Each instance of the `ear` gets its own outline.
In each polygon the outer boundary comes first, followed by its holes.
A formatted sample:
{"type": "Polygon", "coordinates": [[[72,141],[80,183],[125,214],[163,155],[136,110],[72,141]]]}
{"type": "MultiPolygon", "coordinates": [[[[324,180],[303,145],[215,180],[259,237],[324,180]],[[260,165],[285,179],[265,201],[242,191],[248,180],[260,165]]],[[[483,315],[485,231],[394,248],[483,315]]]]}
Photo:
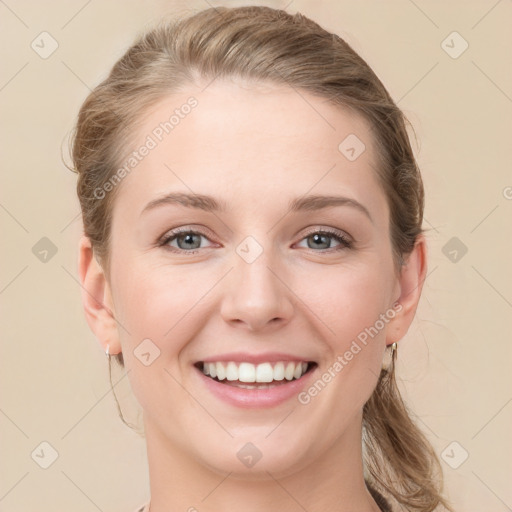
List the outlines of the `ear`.
{"type": "Polygon", "coordinates": [[[78,269],[80,282],[82,287],[82,301],[87,322],[89,326],[102,346],[104,351],[109,344],[109,354],[115,354],[121,352],[121,348],[116,321],[114,315],[114,310],[110,287],[103,270],[93,253],[91,243],[89,238],[84,235],[80,238],[79,249],[78,269]]]}
{"type": "Polygon", "coordinates": [[[421,294],[427,271],[427,249],[426,240],[423,235],[419,235],[416,240],[415,246],[400,269],[400,274],[398,280],[399,296],[396,301],[399,305],[393,308],[397,312],[396,315],[389,323],[387,331],[386,344],[390,346],[393,342],[397,342],[405,336],[414,318],[421,294]]]}

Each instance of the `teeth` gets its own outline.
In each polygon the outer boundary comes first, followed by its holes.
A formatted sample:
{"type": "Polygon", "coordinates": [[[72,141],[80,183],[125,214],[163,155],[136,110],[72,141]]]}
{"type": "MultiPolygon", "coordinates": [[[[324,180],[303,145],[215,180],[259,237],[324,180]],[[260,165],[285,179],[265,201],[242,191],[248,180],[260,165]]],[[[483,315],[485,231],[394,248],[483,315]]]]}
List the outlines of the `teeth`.
{"type": "Polygon", "coordinates": [[[300,378],[308,369],[308,363],[304,362],[277,362],[273,364],[269,362],[261,363],[257,365],[248,362],[236,363],[232,361],[227,363],[219,362],[213,362],[203,363],[203,373],[219,380],[238,381],[248,383],[270,383],[273,381],[281,381],[285,379],[289,381],[300,378]]]}
{"type": "Polygon", "coordinates": [[[212,363],[213,366],[216,367],[217,378],[220,380],[224,380],[226,377],[226,373],[224,365],[219,363],[212,363]]]}
{"type": "MultiPolygon", "coordinates": [[[[276,363],[273,369],[274,373],[274,380],[279,381],[283,380],[285,375],[284,363],[280,362],[276,363]]],[[[307,363],[306,366],[307,368],[307,363]]]]}
{"type": "Polygon", "coordinates": [[[292,380],[294,377],[295,370],[295,366],[294,363],[288,363],[288,364],[285,369],[285,379],[288,380],[292,380]]]}
{"type": "Polygon", "coordinates": [[[238,380],[242,382],[256,382],[256,369],[253,364],[245,363],[241,363],[238,368],[238,380]]]}
{"type": "MultiPolygon", "coordinates": [[[[273,369],[270,363],[261,363],[256,368],[256,377],[255,381],[263,383],[267,382],[272,382],[274,379],[274,374],[273,369]]],[[[255,365],[250,365],[253,366],[255,365]]]]}
{"type": "Polygon", "coordinates": [[[230,381],[238,380],[238,369],[237,365],[233,362],[229,362],[226,367],[226,379],[230,381]]]}

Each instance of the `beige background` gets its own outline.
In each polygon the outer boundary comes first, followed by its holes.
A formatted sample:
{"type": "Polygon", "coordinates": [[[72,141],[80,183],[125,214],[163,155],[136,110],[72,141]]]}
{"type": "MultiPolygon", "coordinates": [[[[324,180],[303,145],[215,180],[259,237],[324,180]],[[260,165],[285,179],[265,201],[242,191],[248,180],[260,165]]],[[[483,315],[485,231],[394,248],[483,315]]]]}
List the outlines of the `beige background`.
{"type": "MultiPolygon", "coordinates": [[[[448,493],[459,512],[504,511],[512,508],[512,441],[511,330],[512,296],[511,262],[512,176],[511,170],[512,76],[510,68],[512,1],[487,1],[319,1],[287,0],[262,3],[307,15],[344,38],[368,61],[414,125],[419,141],[417,153],[425,181],[427,197],[425,227],[429,228],[430,270],[415,323],[400,346],[398,367],[404,393],[437,452],[442,455],[448,493]],[[454,30],[470,45],[458,58],[452,58],[441,45],[454,30]],[[468,248],[466,255],[447,242],[455,237],[468,248]]],[[[142,28],[163,15],[207,8],[206,1],[23,1],[0,1],[1,74],[0,85],[2,160],[0,207],[3,246],[0,279],[2,318],[0,430],[2,434],[1,453],[0,510],[13,512],[71,510],[75,512],[130,512],[149,497],[145,441],[120,422],[108,381],[106,358],[84,320],[77,277],[77,244],[82,225],[75,190],[76,177],[61,163],[61,152],[80,105],[91,88],[100,81],[142,28]],[[60,46],[44,60],[30,46],[46,30],[60,46]],[[57,253],[42,263],[32,249],[45,236],[56,246],[57,253]],[[48,470],[38,466],[50,450],[39,445],[46,440],[59,454],[48,470]]],[[[137,411],[121,370],[112,375],[128,421],[137,422],[137,411]]],[[[448,38],[451,53],[462,48],[462,39],[448,38]]],[[[237,1],[210,5],[242,5],[237,1]]]]}

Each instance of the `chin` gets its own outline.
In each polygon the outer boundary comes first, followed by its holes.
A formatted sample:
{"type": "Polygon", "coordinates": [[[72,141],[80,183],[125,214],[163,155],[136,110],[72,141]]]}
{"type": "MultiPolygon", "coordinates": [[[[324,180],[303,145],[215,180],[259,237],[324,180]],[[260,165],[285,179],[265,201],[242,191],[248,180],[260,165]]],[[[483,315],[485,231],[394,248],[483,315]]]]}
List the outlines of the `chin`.
{"type": "Polygon", "coordinates": [[[200,462],[211,470],[223,476],[230,473],[230,478],[259,481],[269,480],[269,478],[282,478],[295,473],[308,465],[307,454],[298,448],[302,443],[285,442],[278,439],[271,441],[265,438],[269,431],[265,429],[265,433],[257,438],[253,436],[254,441],[243,441],[239,438],[231,439],[229,443],[223,445],[217,444],[217,448],[209,451],[209,457],[204,452],[200,454],[200,462]]]}

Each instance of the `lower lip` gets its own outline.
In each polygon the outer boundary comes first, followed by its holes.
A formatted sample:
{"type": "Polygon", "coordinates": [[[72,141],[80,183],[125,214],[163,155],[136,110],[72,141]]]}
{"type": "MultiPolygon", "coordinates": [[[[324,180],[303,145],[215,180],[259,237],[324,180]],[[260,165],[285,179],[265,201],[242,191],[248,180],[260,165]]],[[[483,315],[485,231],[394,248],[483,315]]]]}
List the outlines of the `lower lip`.
{"type": "Polygon", "coordinates": [[[256,408],[273,407],[282,403],[299,394],[304,388],[310,380],[311,376],[316,371],[316,366],[296,380],[288,381],[284,384],[278,384],[271,388],[261,389],[246,389],[222,383],[207,376],[200,369],[193,367],[197,372],[209,391],[220,399],[232,405],[244,408],[256,408]]]}

